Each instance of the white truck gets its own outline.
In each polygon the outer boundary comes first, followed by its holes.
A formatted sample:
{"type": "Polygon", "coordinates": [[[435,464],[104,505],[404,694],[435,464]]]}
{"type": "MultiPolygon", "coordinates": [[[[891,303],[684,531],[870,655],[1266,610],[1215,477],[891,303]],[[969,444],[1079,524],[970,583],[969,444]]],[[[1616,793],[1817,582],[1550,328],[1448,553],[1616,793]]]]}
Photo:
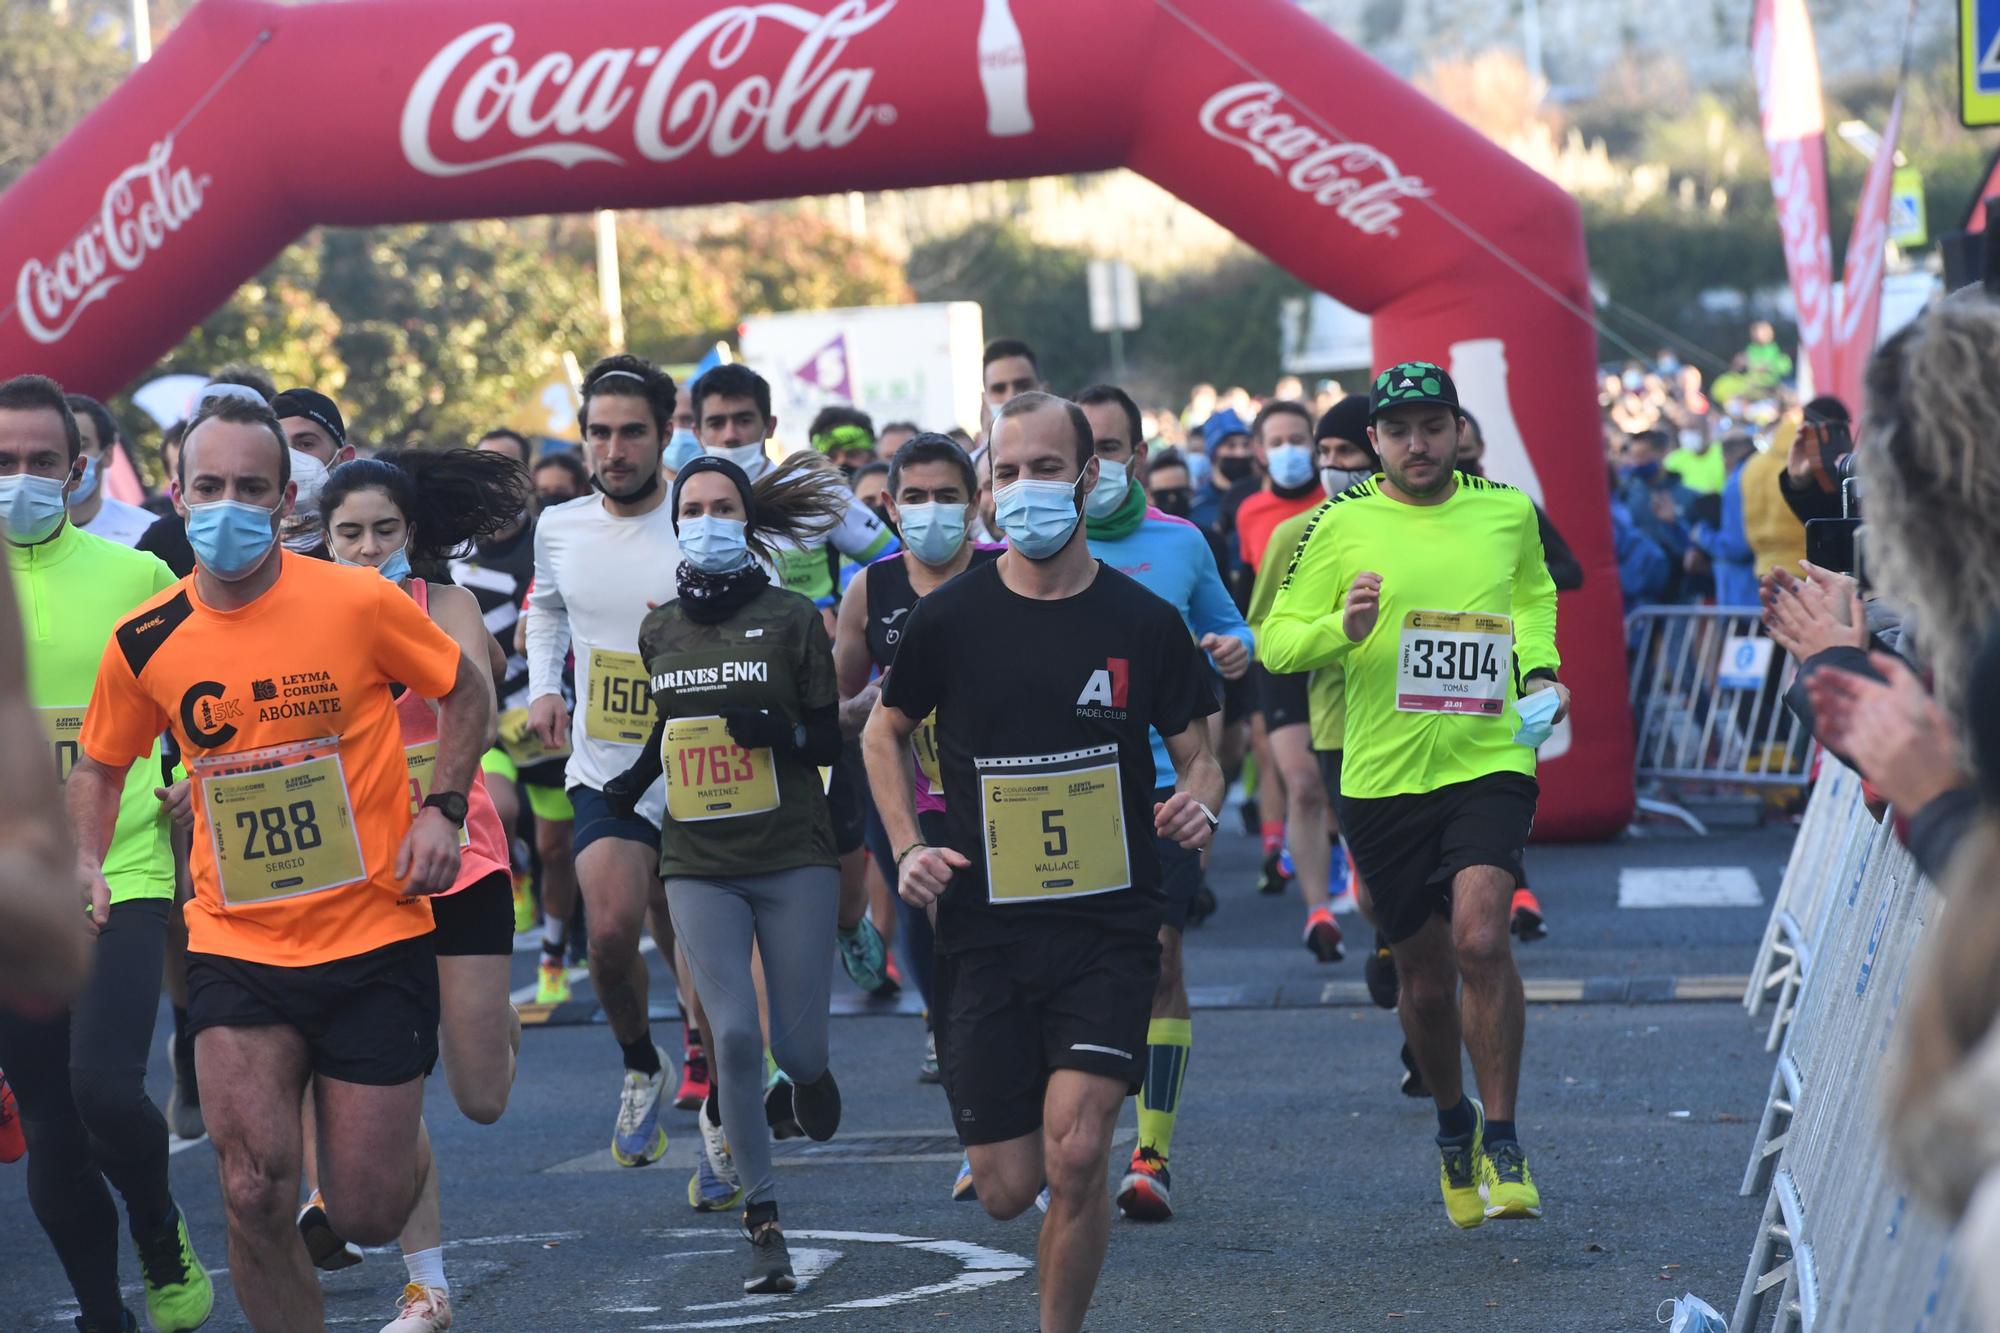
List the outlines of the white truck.
{"type": "Polygon", "coordinates": [[[804,446],[806,429],[820,408],[832,404],[857,406],[871,415],[878,428],[891,421],[911,421],[923,430],[944,431],[956,425],[975,433],[979,426],[983,337],[982,310],[974,301],[790,312],[750,316],[738,328],[741,359],[770,382],[780,438],[793,447],[804,446]]]}

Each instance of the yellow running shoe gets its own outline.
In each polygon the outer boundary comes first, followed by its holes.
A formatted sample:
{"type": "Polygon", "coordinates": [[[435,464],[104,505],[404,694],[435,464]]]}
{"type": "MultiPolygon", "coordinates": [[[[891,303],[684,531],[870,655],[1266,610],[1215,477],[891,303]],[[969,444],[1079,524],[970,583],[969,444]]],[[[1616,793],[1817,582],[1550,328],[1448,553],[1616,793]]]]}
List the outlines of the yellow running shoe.
{"type": "Polygon", "coordinates": [[[1523,1151],[1517,1142],[1505,1140],[1495,1143],[1481,1162],[1486,1196],[1485,1217],[1489,1219],[1539,1219],[1542,1214],[1541,1201],[1523,1151]]]}
{"type": "Polygon", "coordinates": [[[531,888],[532,880],[525,876],[515,877],[512,895],[515,934],[522,934],[534,931],[539,923],[539,915],[531,888]]]}
{"type": "Polygon", "coordinates": [[[1469,1139],[1450,1139],[1440,1136],[1438,1140],[1441,1155],[1440,1184],[1445,1205],[1452,1224],[1461,1229],[1471,1229],[1480,1226],[1489,1216],[1481,1187],[1491,1169],[1486,1158],[1483,1139],[1484,1127],[1483,1106],[1475,1099],[1467,1098],[1475,1117],[1475,1127],[1469,1139]]]}
{"type": "Polygon", "coordinates": [[[551,1005],[565,1003],[571,999],[571,990],[566,966],[561,962],[548,959],[545,955],[538,969],[537,989],[535,999],[538,1004],[551,1005]]]}

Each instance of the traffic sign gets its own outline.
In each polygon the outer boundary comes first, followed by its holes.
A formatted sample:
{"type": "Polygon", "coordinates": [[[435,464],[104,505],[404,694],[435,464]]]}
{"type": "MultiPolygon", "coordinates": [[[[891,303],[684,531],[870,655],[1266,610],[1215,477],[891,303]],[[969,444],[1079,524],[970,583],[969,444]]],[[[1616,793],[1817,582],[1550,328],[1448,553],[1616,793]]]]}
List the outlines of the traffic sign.
{"type": "Polygon", "coordinates": [[[1969,127],[2000,125],[2000,0],[1960,0],[1959,34],[1961,85],[1961,122],[1969,127]]]}

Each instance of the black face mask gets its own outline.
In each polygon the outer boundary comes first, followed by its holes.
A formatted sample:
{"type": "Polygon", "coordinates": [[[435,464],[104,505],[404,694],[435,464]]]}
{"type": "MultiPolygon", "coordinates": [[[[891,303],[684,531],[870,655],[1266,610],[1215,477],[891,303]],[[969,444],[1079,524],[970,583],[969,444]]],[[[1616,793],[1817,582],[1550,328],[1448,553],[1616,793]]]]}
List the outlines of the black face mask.
{"type": "Polygon", "coordinates": [[[1233,483],[1238,482],[1250,476],[1254,461],[1251,457],[1242,455],[1232,455],[1217,458],[1214,462],[1214,470],[1227,481],[1233,483]]]}
{"type": "Polygon", "coordinates": [[[1186,518],[1191,509],[1191,490],[1186,487],[1171,487],[1154,491],[1151,497],[1152,504],[1162,512],[1171,516],[1186,518]]]}

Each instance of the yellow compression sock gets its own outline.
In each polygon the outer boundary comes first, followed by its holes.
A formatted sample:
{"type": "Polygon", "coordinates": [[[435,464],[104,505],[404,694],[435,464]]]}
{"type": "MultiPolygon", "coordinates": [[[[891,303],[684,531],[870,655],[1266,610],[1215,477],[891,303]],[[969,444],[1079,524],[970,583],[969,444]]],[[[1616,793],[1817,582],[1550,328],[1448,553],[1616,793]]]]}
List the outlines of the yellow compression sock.
{"type": "Polygon", "coordinates": [[[1181,1090],[1191,1049],[1191,1022],[1187,1019],[1153,1018],[1149,1024],[1146,1074],[1138,1111],[1138,1143],[1141,1148],[1150,1148],[1164,1159],[1169,1157],[1181,1090]]]}

